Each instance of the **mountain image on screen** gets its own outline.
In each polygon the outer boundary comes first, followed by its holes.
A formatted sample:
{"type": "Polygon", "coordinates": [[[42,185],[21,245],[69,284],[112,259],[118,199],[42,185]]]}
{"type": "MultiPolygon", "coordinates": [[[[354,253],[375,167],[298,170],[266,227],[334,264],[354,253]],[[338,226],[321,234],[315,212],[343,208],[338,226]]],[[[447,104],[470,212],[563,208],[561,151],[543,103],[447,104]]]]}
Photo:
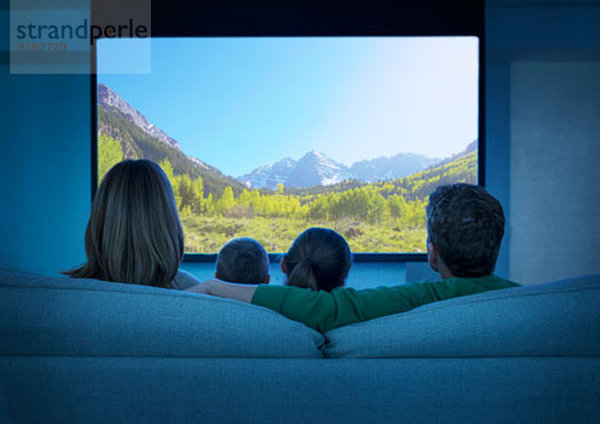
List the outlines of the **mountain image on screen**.
{"type": "Polygon", "coordinates": [[[404,153],[389,157],[384,157],[356,162],[349,167],[335,161],[322,153],[313,150],[307,153],[298,160],[287,157],[271,165],[264,165],[238,178],[243,183],[250,188],[263,188],[276,189],[278,184],[282,184],[286,187],[293,187],[328,186],[351,179],[367,183],[401,178],[424,169],[440,160],[412,153],[404,153]]]}
{"type": "Polygon", "coordinates": [[[104,83],[97,86],[98,116],[98,182],[115,162],[125,159],[148,158],[160,164],[172,184],[186,237],[186,253],[216,253],[227,240],[237,237],[254,237],[271,252],[285,252],[299,233],[312,226],[331,227],[347,238],[353,252],[425,252],[425,207],[428,195],[439,185],[460,182],[477,183],[477,140],[466,140],[464,150],[442,159],[408,152],[386,157],[362,160],[346,165],[316,150],[311,150],[296,158],[284,157],[273,163],[265,163],[242,175],[228,175],[200,158],[192,157],[182,150],[178,141],[152,123],[139,111],[104,83]]]}

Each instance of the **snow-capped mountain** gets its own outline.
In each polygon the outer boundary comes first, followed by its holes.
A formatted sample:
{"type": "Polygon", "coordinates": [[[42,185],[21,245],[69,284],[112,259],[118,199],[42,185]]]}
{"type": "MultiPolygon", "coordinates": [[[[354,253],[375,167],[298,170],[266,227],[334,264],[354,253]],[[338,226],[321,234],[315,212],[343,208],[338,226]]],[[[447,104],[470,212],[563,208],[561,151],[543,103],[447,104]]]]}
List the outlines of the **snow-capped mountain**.
{"type": "Polygon", "coordinates": [[[277,184],[281,183],[288,187],[305,187],[317,185],[329,185],[338,183],[350,177],[349,169],[345,165],[338,163],[319,152],[312,151],[307,153],[297,161],[287,157],[271,165],[262,166],[245,175],[238,177],[238,180],[248,187],[255,188],[264,188],[277,189],[277,184]]]}
{"type": "Polygon", "coordinates": [[[264,188],[277,189],[277,184],[281,183],[285,184],[288,177],[298,162],[288,157],[287,157],[271,165],[265,165],[258,168],[249,173],[237,178],[237,179],[249,188],[264,188]]]}
{"type": "Polygon", "coordinates": [[[302,157],[296,164],[284,183],[286,187],[305,187],[319,185],[330,185],[338,183],[346,179],[350,178],[349,170],[345,165],[338,163],[319,152],[313,150],[302,157]]]}
{"type": "Polygon", "coordinates": [[[423,155],[411,153],[402,153],[391,157],[384,157],[356,162],[351,166],[350,170],[353,178],[363,182],[370,183],[385,180],[389,180],[402,178],[424,169],[440,161],[440,158],[431,158],[423,155]]]}
{"type": "Polygon", "coordinates": [[[424,169],[440,160],[417,154],[407,153],[399,154],[392,157],[384,157],[356,162],[350,168],[333,160],[322,153],[312,150],[297,161],[290,158],[286,158],[271,165],[262,166],[237,179],[250,188],[263,188],[276,189],[279,182],[288,187],[305,187],[319,185],[332,185],[348,179],[355,179],[362,182],[373,182],[401,178],[424,169]]]}
{"type": "Polygon", "coordinates": [[[107,109],[119,114],[121,117],[135,125],[150,136],[176,149],[181,150],[179,145],[176,140],[167,135],[166,133],[149,122],[143,114],[131,106],[130,104],[104,84],[98,84],[97,89],[97,95],[98,103],[107,109]]]}
{"type": "MultiPolygon", "coordinates": [[[[367,183],[401,178],[422,170],[439,162],[439,159],[408,153],[357,162],[348,167],[314,150],[307,153],[298,160],[287,157],[270,165],[261,166],[249,173],[235,179],[222,173],[216,168],[199,159],[186,155],[181,149],[177,141],[148,121],[144,115],[133,107],[118,94],[102,83],[97,86],[98,105],[98,125],[99,133],[111,136],[121,142],[124,155],[127,159],[143,156],[159,162],[167,157],[174,167],[176,174],[187,173],[193,177],[202,176],[205,182],[205,191],[220,195],[225,184],[234,187],[237,193],[241,191],[243,186],[256,189],[263,188],[276,189],[279,182],[290,188],[333,185],[348,179],[352,179],[367,183]],[[156,141],[168,146],[168,150],[156,147],[156,141]],[[150,139],[133,130],[135,126],[152,139],[150,139]]],[[[475,149],[477,145],[476,141],[469,145],[466,151],[475,149]]],[[[446,161],[453,160],[447,157],[446,161]]]]}
{"type": "Polygon", "coordinates": [[[152,125],[142,113],[136,110],[125,100],[105,85],[99,84],[98,89],[98,127],[99,135],[107,135],[120,142],[124,158],[133,159],[143,157],[158,162],[168,159],[173,167],[174,175],[187,174],[192,180],[201,177],[203,181],[205,195],[221,196],[225,187],[230,186],[237,195],[244,189],[237,179],[224,174],[218,169],[197,158],[185,154],[177,142],[163,131],[152,125]]]}

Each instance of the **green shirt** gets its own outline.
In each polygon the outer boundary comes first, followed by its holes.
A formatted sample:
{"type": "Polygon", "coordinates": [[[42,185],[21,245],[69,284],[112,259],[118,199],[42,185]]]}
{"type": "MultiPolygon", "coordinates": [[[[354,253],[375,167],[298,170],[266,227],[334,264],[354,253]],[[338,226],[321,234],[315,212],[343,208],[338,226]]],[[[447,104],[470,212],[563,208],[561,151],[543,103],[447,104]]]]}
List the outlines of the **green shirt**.
{"type": "Polygon", "coordinates": [[[312,328],[325,333],[334,328],[383,316],[404,312],[422,305],[437,301],[494,290],[518,286],[520,285],[493,275],[492,275],[478,278],[453,278],[432,282],[411,283],[389,287],[379,287],[371,289],[357,290],[350,288],[338,288],[329,292],[286,286],[275,286],[261,285],[257,287],[251,303],[272,309],[293,320],[299,321],[312,328]]]}

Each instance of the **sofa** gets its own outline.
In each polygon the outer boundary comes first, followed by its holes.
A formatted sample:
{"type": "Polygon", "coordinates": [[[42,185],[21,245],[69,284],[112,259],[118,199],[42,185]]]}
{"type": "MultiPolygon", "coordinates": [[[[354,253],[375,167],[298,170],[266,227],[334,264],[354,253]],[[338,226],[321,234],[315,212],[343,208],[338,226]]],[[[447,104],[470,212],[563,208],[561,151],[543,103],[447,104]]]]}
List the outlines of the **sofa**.
{"type": "Polygon", "coordinates": [[[231,300],[152,287],[0,271],[0,423],[441,423],[596,423],[600,418],[600,275],[590,276],[531,286],[506,289],[429,304],[410,311],[332,330],[324,335],[269,310],[231,300]]]}

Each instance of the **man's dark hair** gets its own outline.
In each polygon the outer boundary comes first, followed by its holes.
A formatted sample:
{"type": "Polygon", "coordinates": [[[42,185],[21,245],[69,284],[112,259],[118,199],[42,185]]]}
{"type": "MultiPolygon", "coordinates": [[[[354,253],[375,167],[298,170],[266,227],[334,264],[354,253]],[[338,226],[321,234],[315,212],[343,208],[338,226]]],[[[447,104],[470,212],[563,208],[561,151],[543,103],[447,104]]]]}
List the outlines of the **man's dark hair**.
{"type": "Polygon", "coordinates": [[[217,257],[216,270],[219,279],[229,282],[236,283],[259,284],[264,284],[269,271],[268,255],[263,246],[255,240],[250,238],[238,238],[230,241],[222,247],[217,257]]]}
{"type": "Polygon", "coordinates": [[[456,184],[440,186],[431,195],[426,209],[428,240],[432,243],[451,274],[456,277],[476,277],[489,275],[493,273],[504,231],[505,218],[501,204],[482,187],[469,184],[460,183],[456,184]]]}

